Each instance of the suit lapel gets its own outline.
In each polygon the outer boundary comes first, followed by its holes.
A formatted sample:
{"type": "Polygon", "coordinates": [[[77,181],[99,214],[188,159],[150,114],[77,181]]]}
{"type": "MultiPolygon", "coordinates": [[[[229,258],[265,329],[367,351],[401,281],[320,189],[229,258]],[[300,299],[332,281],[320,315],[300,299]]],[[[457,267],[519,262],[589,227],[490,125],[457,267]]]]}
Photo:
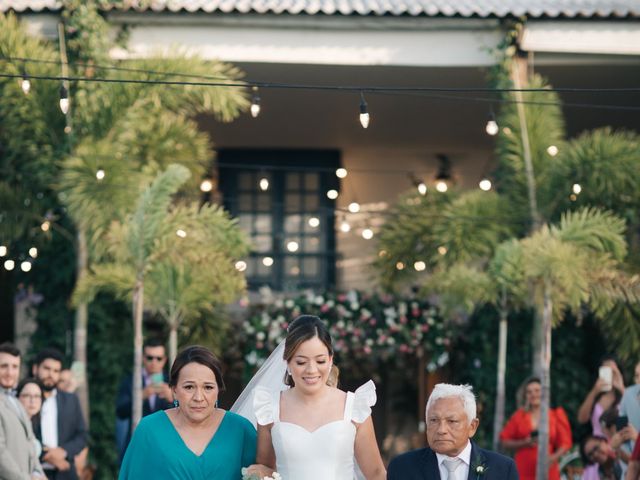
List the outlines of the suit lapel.
{"type": "Polygon", "coordinates": [[[477,480],[478,476],[475,472],[475,468],[480,465],[484,465],[486,463],[486,459],[482,452],[473,441],[471,443],[472,447],[470,461],[470,466],[468,476],[468,480],[477,480]]]}
{"type": "Polygon", "coordinates": [[[425,480],[431,480],[433,479],[440,480],[440,474],[438,466],[437,458],[435,453],[432,449],[428,448],[425,451],[425,464],[423,469],[421,469],[425,480]]]}

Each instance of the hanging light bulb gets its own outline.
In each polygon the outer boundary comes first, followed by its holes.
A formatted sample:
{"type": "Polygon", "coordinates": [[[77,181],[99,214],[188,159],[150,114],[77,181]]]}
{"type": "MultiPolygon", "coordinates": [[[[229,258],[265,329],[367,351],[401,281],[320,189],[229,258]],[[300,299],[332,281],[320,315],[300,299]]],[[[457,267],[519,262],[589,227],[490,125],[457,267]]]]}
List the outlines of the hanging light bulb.
{"type": "Polygon", "coordinates": [[[259,186],[262,191],[267,191],[269,188],[269,181],[266,177],[262,177],[259,182],[259,186]]]}
{"type": "Polygon", "coordinates": [[[329,199],[334,200],[338,198],[338,191],[334,189],[330,189],[326,194],[329,199]]]}
{"type": "Polygon", "coordinates": [[[45,232],[49,231],[50,227],[50,222],[47,220],[45,220],[41,225],[41,229],[44,233],[45,232]]]}
{"type": "Polygon", "coordinates": [[[367,103],[364,98],[364,96],[362,92],[361,93],[360,112],[359,119],[361,124],[364,129],[367,129],[369,125],[370,121],[370,116],[368,112],[367,103]]]}
{"type": "Polygon", "coordinates": [[[309,217],[308,223],[311,228],[317,228],[320,224],[320,220],[316,217],[311,217],[310,219],[309,217]]]}
{"type": "Polygon", "coordinates": [[[255,118],[258,116],[261,110],[260,99],[260,97],[258,93],[258,89],[255,85],[252,90],[253,90],[252,101],[251,100],[250,112],[252,117],[255,118]]]}
{"type": "Polygon", "coordinates": [[[67,88],[63,84],[60,89],[60,96],[59,105],[61,110],[63,114],[67,114],[69,110],[69,101],[68,92],[67,88]]]}
{"type": "Polygon", "coordinates": [[[343,233],[348,233],[351,229],[351,227],[349,223],[345,220],[346,221],[341,222],[340,229],[343,233]]]}
{"type": "Polygon", "coordinates": [[[344,168],[338,168],[335,173],[337,177],[342,179],[346,177],[348,174],[347,170],[344,168]]]}
{"type": "Polygon", "coordinates": [[[418,192],[423,196],[427,194],[427,185],[422,181],[420,181],[417,186],[418,192]]]}
{"type": "Polygon", "coordinates": [[[97,168],[99,169],[96,172],[96,179],[99,181],[103,180],[105,178],[106,174],[105,170],[101,168],[97,168]]]}
{"type": "Polygon", "coordinates": [[[554,145],[550,145],[547,149],[547,153],[552,157],[557,155],[559,151],[558,147],[554,145]]]}
{"type": "Polygon", "coordinates": [[[176,235],[181,238],[185,238],[187,237],[187,233],[186,231],[182,229],[178,229],[177,231],[176,229],[176,235]]]}
{"type": "Polygon", "coordinates": [[[4,262],[4,268],[8,271],[12,271],[15,267],[15,263],[14,261],[9,259],[4,262]]]}
{"type": "Polygon", "coordinates": [[[479,188],[484,191],[488,191],[491,190],[492,186],[492,182],[487,178],[483,178],[479,183],[479,188]]]}
{"type": "Polygon", "coordinates": [[[31,257],[35,259],[38,255],[38,249],[35,247],[31,247],[28,252],[31,257]]]}
{"type": "Polygon", "coordinates": [[[499,127],[495,119],[495,116],[492,110],[489,115],[489,118],[486,124],[485,129],[486,133],[491,136],[495,136],[499,131],[499,127]]]}
{"type": "Polygon", "coordinates": [[[373,231],[369,228],[365,228],[362,232],[362,237],[367,240],[371,239],[374,235],[373,231]]]}
{"type": "Polygon", "coordinates": [[[360,210],[360,205],[356,202],[351,202],[348,206],[348,208],[349,212],[354,213],[358,213],[360,210]]]}
{"type": "Polygon", "coordinates": [[[575,195],[577,195],[581,193],[582,189],[581,185],[577,183],[576,183],[572,185],[572,190],[575,195]]]}
{"type": "Polygon", "coordinates": [[[403,270],[405,268],[405,264],[402,262],[397,262],[396,265],[396,269],[399,270],[403,270]]]}
{"type": "Polygon", "coordinates": [[[298,242],[294,241],[289,241],[286,246],[288,251],[293,252],[291,253],[298,251],[299,247],[299,246],[298,242]]]}
{"type": "Polygon", "coordinates": [[[23,70],[22,74],[21,87],[24,94],[27,95],[29,94],[31,86],[30,80],[28,74],[23,70]]]}
{"type": "Polygon", "coordinates": [[[414,268],[415,270],[420,272],[425,270],[426,268],[426,263],[423,261],[416,261],[414,264],[414,268]]]}
{"type": "Polygon", "coordinates": [[[7,255],[8,251],[7,247],[4,245],[0,245],[0,257],[3,257],[7,255]]]}
{"type": "Polygon", "coordinates": [[[273,265],[274,263],[274,259],[271,257],[267,256],[262,259],[262,262],[264,266],[269,267],[273,265]]]}
{"type": "Polygon", "coordinates": [[[31,270],[32,266],[31,262],[29,261],[23,261],[21,264],[21,270],[24,272],[28,272],[31,270]]]}
{"type": "Polygon", "coordinates": [[[247,263],[244,261],[240,260],[235,263],[235,267],[237,271],[244,272],[247,268],[247,263]]]}

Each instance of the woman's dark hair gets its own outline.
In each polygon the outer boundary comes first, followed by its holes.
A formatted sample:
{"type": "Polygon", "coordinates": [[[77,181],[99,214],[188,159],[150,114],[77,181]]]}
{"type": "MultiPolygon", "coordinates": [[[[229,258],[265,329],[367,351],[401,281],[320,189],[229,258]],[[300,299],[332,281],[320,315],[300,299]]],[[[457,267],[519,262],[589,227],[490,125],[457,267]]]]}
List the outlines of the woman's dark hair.
{"type": "MultiPolygon", "coordinates": [[[[324,323],[319,317],[311,315],[300,315],[290,324],[285,341],[285,347],[283,355],[284,360],[288,363],[294,356],[301,344],[309,340],[317,337],[327,348],[329,356],[333,356],[334,351],[330,334],[324,323]]],[[[333,364],[326,384],[332,386],[337,386],[339,373],[338,368],[333,364]]],[[[294,379],[286,372],[284,382],[287,386],[295,386],[294,379]]]]}
{"type": "Polygon", "coordinates": [[[197,363],[209,368],[214,374],[219,391],[224,391],[225,389],[220,362],[211,351],[204,347],[195,345],[187,347],[179,352],[171,367],[169,385],[173,387],[177,386],[181,370],[189,363],[197,363]]]}

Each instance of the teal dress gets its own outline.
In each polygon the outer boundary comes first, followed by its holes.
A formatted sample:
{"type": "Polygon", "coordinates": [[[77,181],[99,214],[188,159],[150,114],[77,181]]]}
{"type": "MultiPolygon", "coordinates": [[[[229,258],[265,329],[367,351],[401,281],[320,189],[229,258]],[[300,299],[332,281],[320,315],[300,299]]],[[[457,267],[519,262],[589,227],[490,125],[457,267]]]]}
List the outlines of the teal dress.
{"type": "Polygon", "coordinates": [[[118,480],[139,480],[144,479],[165,480],[242,480],[241,468],[255,463],[257,438],[256,430],[248,420],[232,412],[226,412],[214,436],[200,456],[193,453],[186,445],[164,411],[159,411],[142,419],[136,430],[126,451],[118,480]]]}

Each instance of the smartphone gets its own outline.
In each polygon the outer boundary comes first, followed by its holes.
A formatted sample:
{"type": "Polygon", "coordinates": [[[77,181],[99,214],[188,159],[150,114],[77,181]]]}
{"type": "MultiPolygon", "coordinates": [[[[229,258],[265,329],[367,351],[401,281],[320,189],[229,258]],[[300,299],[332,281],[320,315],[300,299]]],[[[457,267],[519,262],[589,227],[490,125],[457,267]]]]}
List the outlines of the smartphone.
{"type": "Polygon", "coordinates": [[[628,425],[629,421],[627,416],[618,416],[616,419],[616,427],[617,431],[619,431],[626,427],[628,425]]]}
{"type": "Polygon", "coordinates": [[[602,391],[610,391],[612,388],[612,376],[613,372],[611,366],[601,366],[599,369],[599,378],[603,380],[604,384],[602,391]]]}
{"type": "Polygon", "coordinates": [[[161,384],[164,383],[164,377],[162,373],[156,373],[151,375],[151,383],[155,385],[161,384]]]}

